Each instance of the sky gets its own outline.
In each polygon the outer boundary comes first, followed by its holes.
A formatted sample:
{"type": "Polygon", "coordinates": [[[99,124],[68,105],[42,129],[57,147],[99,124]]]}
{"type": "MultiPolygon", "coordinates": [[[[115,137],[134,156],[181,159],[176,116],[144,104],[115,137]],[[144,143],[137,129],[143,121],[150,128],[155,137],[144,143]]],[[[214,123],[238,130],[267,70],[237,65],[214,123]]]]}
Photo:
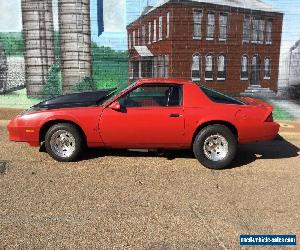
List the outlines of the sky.
{"type": "MultiPolygon", "coordinates": [[[[105,31],[100,38],[97,35],[97,15],[96,10],[97,4],[97,0],[91,0],[91,14],[92,36],[93,41],[97,42],[99,45],[110,46],[115,49],[121,50],[125,50],[127,46],[126,29],[126,24],[127,24],[137,18],[146,4],[147,4],[147,0],[104,0],[104,15],[105,31]]],[[[282,50],[288,50],[300,37],[300,0],[264,0],[264,2],[268,3],[285,13],[284,20],[282,44],[282,50]]],[[[0,0],[0,32],[21,31],[22,27],[21,10],[21,0],[0,0]]],[[[57,0],[53,0],[54,6],[54,19],[57,20],[57,0]]],[[[150,4],[154,5],[159,0],[148,0],[150,4]]],[[[57,21],[55,21],[55,29],[58,29],[57,21]]]]}

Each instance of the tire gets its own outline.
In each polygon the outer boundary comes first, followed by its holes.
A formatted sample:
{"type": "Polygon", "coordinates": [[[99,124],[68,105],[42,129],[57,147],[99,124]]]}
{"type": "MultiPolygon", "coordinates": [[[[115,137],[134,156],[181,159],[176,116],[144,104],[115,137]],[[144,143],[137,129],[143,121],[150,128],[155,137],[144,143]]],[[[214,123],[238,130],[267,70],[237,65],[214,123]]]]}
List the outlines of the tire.
{"type": "Polygon", "coordinates": [[[195,156],[200,163],[204,166],[210,169],[219,170],[228,167],[235,157],[237,149],[237,139],[236,137],[229,128],[223,125],[216,124],[214,125],[210,125],[202,129],[197,135],[194,141],[193,146],[193,151],[195,156]]]}
{"type": "Polygon", "coordinates": [[[82,136],[79,130],[74,125],[67,123],[60,123],[50,127],[46,134],[45,139],[45,147],[47,152],[51,157],[60,162],[72,162],[77,160],[84,147],[84,141],[82,136]]]}

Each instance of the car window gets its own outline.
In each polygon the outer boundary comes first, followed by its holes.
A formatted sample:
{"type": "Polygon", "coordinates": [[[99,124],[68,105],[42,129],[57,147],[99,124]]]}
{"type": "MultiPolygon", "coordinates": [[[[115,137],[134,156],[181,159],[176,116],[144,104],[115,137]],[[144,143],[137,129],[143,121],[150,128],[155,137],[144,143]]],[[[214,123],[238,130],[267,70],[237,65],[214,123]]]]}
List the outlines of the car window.
{"type": "Polygon", "coordinates": [[[203,86],[200,86],[200,88],[208,98],[214,102],[218,103],[229,104],[245,105],[243,102],[231,97],[216,91],[203,86]]]}
{"type": "Polygon", "coordinates": [[[158,85],[150,84],[148,85],[143,85],[135,89],[129,93],[119,99],[119,101],[122,107],[163,107],[182,106],[182,87],[179,85],[168,85],[164,84],[158,85]]]}

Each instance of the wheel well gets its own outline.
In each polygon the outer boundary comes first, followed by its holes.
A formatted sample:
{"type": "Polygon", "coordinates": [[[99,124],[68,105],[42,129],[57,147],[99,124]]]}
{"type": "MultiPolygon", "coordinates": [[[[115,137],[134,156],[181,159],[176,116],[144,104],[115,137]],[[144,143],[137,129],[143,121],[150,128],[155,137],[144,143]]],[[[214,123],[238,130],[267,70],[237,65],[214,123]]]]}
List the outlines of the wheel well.
{"type": "Polygon", "coordinates": [[[193,143],[198,133],[204,128],[210,125],[223,125],[229,128],[236,137],[237,139],[238,137],[238,131],[236,127],[230,123],[225,121],[208,121],[210,122],[206,122],[200,125],[196,130],[193,135],[192,142],[193,143]]]}
{"type": "Polygon", "coordinates": [[[66,123],[74,125],[78,130],[82,136],[83,140],[84,138],[85,144],[87,141],[86,136],[84,132],[81,127],[77,124],[73,122],[66,120],[52,120],[54,121],[50,121],[44,124],[40,130],[39,137],[39,141],[40,143],[46,140],[45,139],[46,134],[50,127],[54,126],[56,124],[62,123],[66,123]]]}

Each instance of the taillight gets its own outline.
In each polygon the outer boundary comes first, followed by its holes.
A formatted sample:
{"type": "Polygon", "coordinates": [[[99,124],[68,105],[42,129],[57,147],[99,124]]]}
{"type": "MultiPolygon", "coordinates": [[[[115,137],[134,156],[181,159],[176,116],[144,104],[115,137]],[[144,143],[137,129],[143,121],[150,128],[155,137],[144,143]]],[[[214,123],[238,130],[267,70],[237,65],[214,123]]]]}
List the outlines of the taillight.
{"type": "Polygon", "coordinates": [[[265,121],[266,122],[273,122],[273,115],[271,112],[270,114],[265,121]]]}

